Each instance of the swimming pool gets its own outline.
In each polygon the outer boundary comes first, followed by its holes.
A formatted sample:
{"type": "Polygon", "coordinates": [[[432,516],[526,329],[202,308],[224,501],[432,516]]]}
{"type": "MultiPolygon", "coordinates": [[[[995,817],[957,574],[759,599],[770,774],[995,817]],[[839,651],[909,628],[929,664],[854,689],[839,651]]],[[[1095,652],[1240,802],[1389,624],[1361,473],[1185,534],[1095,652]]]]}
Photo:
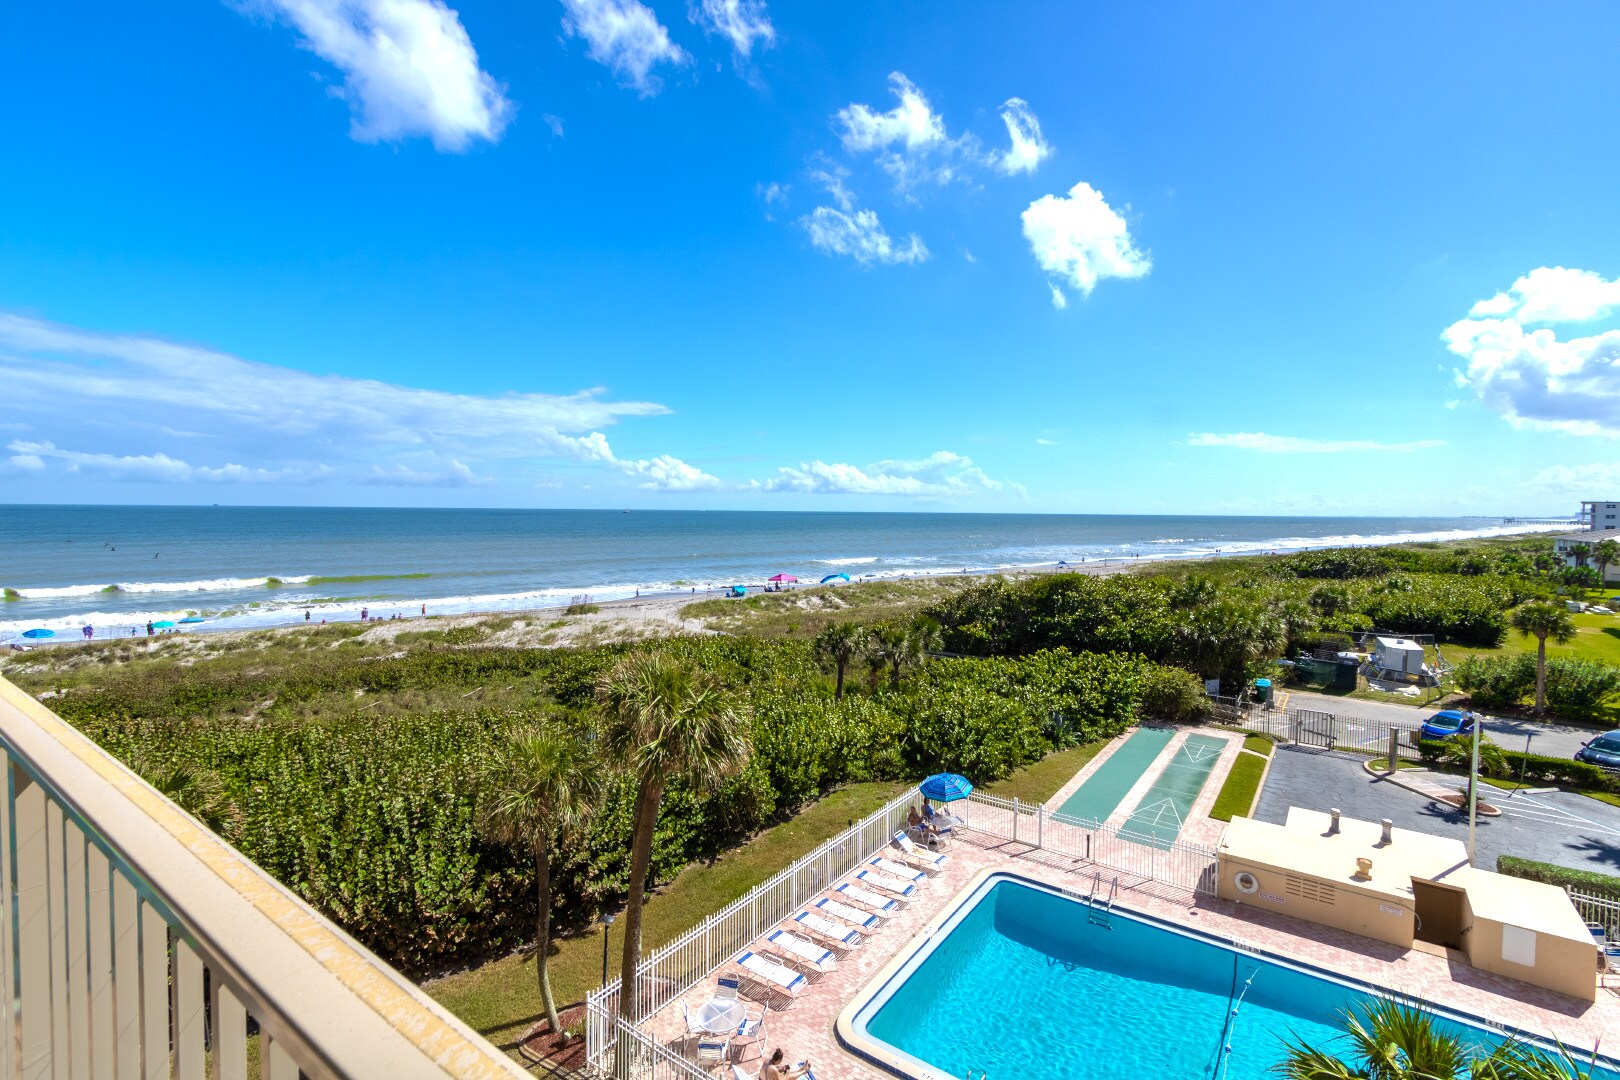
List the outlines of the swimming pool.
{"type": "MultiPolygon", "coordinates": [[[[1009,874],[988,873],[964,894],[917,944],[879,975],[838,1019],[838,1036],[846,1046],[904,1076],[941,1080],[985,1073],[990,1080],[1065,1080],[1082,1077],[1140,1076],[1173,1080],[1260,1080],[1285,1056],[1284,1038],[1336,1045],[1344,1009],[1370,1002],[1369,988],[1115,908],[1107,928],[1090,922],[1083,904],[1047,886],[1009,874]]],[[[1485,1028],[1448,1014],[1442,1022],[1482,1045],[1496,1040],[1485,1028]]],[[[1620,1072],[1599,1070],[1595,1077],[1620,1080],[1620,1072]]]]}

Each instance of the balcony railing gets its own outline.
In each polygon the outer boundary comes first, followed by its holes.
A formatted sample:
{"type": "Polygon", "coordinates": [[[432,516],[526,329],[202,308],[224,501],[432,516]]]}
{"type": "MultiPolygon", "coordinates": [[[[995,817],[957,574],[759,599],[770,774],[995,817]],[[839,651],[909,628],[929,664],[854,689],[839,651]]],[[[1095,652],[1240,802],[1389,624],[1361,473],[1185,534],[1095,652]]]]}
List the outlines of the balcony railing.
{"type": "Polygon", "coordinates": [[[520,1077],[529,1075],[412,984],[89,740],[6,680],[0,678],[0,762],[6,785],[0,796],[0,1018],[0,1078],[246,1080],[256,1036],[258,1074],[268,1080],[340,1077],[520,1077]]]}

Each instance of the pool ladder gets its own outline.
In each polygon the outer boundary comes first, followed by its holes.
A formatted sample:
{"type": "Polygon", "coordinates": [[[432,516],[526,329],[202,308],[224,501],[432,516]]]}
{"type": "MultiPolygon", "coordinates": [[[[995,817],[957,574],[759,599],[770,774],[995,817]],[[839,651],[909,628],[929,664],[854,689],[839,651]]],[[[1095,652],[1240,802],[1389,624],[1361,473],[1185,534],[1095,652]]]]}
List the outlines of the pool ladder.
{"type": "Polygon", "coordinates": [[[1101,879],[1099,871],[1095,873],[1091,893],[1087,901],[1089,910],[1088,920],[1091,924],[1111,929],[1111,910],[1118,892],[1119,880],[1117,876],[1113,878],[1106,900],[1102,897],[1101,879]]]}
{"type": "Polygon", "coordinates": [[[965,1080],[988,1080],[988,1075],[985,1069],[971,1069],[967,1072],[965,1080]]]}

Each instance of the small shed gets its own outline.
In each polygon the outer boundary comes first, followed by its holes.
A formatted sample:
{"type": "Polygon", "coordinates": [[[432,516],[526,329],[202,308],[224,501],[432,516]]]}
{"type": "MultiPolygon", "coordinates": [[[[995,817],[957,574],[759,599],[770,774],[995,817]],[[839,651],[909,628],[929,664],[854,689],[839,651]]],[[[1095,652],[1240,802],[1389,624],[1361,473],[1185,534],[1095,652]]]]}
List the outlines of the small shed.
{"type": "Polygon", "coordinates": [[[1372,661],[1376,667],[1386,672],[1417,676],[1424,674],[1424,649],[1421,644],[1405,638],[1379,637],[1372,661]]]}

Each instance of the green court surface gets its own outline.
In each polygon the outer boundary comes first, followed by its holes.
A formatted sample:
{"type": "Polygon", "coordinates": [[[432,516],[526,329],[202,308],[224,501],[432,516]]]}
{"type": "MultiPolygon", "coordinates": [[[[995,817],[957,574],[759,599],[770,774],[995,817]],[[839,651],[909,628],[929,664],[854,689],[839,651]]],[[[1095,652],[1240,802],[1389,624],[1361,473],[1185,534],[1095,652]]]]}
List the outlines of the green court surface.
{"type": "Polygon", "coordinates": [[[1095,825],[1105,821],[1114,811],[1175,734],[1171,729],[1141,728],[1126,739],[1064,803],[1056,812],[1056,816],[1095,825]]]}
{"type": "Polygon", "coordinates": [[[1192,807],[1226,745],[1226,739],[1191,734],[1170,760],[1119,831],[1121,838],[1162,849],[1171,847],[1192,807]]]}

